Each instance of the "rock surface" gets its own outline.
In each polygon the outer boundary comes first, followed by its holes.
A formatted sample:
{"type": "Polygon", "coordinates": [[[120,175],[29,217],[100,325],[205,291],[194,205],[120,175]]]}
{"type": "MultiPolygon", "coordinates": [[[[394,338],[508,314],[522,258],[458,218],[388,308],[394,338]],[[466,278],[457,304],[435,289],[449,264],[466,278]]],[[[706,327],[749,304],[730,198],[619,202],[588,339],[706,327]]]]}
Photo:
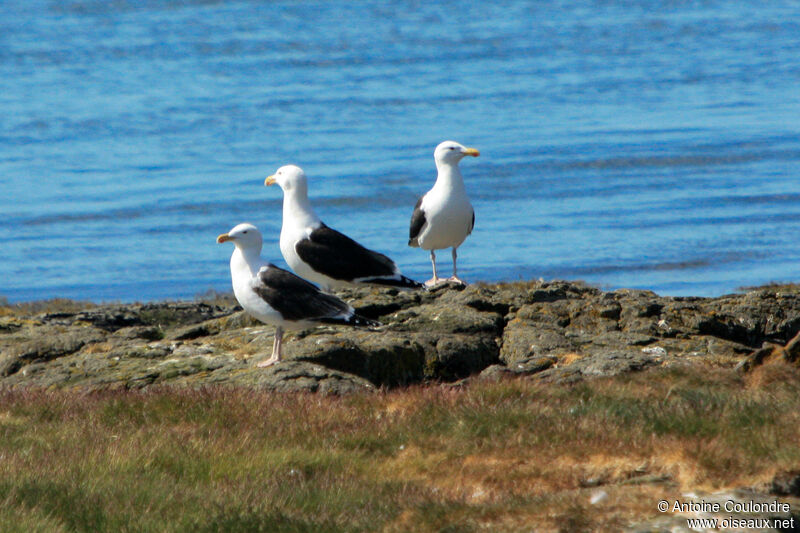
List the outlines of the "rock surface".
{"type": "Polygon", "coordinates": [[[383,326],[375,330],[322,327],[287,334],[284,346],[288,361],[267,370],[255,366],[271,352],[273,329],[246,316],[230,298],[213,302],[170,302],[145,304],[85,306],[72,302],[53,312],[33,312],[29,309],[46,309],[48,302],[0,307],[0,386],[76,387],[86,389],[118,387],[140,388],[167,383],[186,385],[227,384],[282,390],[302,390],[337,393],[405,385],[430,380],[456,381],[476,374],[482,379],[527,375],[531,378],[567,382],[677,364],[737,366],[745,372],[775,358],[797,365],[800,339],[790,342],[800,332],[800,286],[768,286],[717,298],[661,297],[649,291],[625,290],[606,292],[580,283],[535,281],[503,284],[447,285],[431,291],[399,291],[392,289],[354,289],[338,293],[364,315],[381,321],[383,326]]]}

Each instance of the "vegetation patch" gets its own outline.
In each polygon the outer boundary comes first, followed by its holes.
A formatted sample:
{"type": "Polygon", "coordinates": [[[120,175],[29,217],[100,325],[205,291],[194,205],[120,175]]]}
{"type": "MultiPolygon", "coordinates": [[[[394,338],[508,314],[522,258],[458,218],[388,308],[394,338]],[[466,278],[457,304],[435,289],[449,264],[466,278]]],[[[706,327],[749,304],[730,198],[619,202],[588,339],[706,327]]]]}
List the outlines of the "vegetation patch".
{"type": "Polygon", "coordinates": [[[73,392],[26,389],[0,391],[0,531],[441,531],[516,531],[533,528],[570,531],[613,529],[657,515],[656,501],[679,498],[682,491],[765,485],[778,473],[800,466],[800,373],[788,364],[764,386],[730,370],[686,368],[660,369],[567,385],[524,379],[478,382],[458,388],[436,385],[344,396],[264,392],[230,387],[184,388],[155,387],[146,391],[73,392]],[[599,486],[609,495],[601,506],[589,503],[599,486]]]}

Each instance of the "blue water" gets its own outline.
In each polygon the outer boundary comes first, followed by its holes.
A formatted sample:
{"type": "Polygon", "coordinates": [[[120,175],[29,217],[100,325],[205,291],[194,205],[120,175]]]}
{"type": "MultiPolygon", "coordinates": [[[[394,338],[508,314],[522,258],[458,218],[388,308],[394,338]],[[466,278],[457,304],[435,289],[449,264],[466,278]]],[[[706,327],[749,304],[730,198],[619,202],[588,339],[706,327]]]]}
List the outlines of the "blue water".
{"type": "MultiPolygon", "coordinates": [[[[229,290],[228,247],[215,244],[216,235],[245,220],[257,224],[265,234],[265,255],[283,266],[277,243],[281,219],[281,190],[261,185],[282,164],[297,163],[310,175],[312,201],[325,222],[367,245],[391,255],[407,275],[423,280],[431,276],[427,253],[406,246],[409,217],[416,198],[431,186],[435,175],[431,151],[440,140],[453,139],[480,149],[482,156],[461,163],[477,217],[475,231],[459,251],[459,273],[468,280],[581,279],[606,287],[648,288],[664,294],[718,295],[748,285],[800,279],[800,10],[796,2],[549,1],[545,2],[277,2],[189,0],[4,0],[0,5],[0,294],[12,301],[65,297],[99,301],[189,298],[209,289],[229,290]]],[[[443,273],[449,272],[449,253],[441,253],[443,273]]]]}

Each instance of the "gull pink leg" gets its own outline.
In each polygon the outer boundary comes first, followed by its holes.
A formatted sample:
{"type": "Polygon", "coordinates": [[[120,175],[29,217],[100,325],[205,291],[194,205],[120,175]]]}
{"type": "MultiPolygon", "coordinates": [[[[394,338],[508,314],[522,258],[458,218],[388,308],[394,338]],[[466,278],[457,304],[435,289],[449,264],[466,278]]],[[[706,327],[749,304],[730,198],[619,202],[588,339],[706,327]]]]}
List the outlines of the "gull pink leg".
{"type": "Polygon", "coordinates": [[[271,356],[268,360],[258,363],[256,367],[267,367],[277,363],[281,361],[282,357],[281,351],[283,330],[281,327],[276,327],[275,331],[273,347],[273,351],[271,356]]]}
{"type": "Polygon", "coordinates": [[[437,275],[436,263],[436,259],[434,250],[430,250],[430,254],[432,265],[433,273],[433,277],[429,280],[425,282],[425,287],[431,287],[435,286],[442,281],[437,275]]]}
{"type": "Polygon", "coordinates": [[[456,263],[457,259],[457,254],[456,247],[452,248],[453,270],[453,276],[447,279],[450,281],[458,283],[464,285],[468,284],[466,282],[457,277],[457,267],[456,263]]]}

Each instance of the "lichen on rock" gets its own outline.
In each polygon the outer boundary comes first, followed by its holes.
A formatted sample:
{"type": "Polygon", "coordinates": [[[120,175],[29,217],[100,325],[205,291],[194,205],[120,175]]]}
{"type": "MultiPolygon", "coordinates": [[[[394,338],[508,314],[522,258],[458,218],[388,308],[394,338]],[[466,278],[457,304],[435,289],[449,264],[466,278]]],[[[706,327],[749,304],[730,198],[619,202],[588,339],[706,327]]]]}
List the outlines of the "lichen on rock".
{"type": "Polygon", "coordinates": [[[364,288],[343,290],[340,295],[363,314],[384,324],[375,330],[323,327],[287,333],[284,346],[287,361],[266,370],[255,365],[271,351],[273,327],[257,322],[231,303],[165,302],[147,304],[70,306],[58,312],[28,314],[6,307],[0,321],[0,386],[20,386],[98,388],[144,388],[158,384],[189,386],[223,384],[280,390],[322,391],[336,393],[406,385],[426,381],[457,381],[472,375],[495,378],[514,376],[568,382],[678,364],[739,367],[747,371],[775,358],[796,364],[799,341],[779,350],[800,331],[800,289],[793,286],[769,286],[717,298],[661,297],[649,291],[633,290],[602,291],[581,283],[537,281],[493,284],[478,283],[465,288],[450,284],[428,291],[364,288]]]}

